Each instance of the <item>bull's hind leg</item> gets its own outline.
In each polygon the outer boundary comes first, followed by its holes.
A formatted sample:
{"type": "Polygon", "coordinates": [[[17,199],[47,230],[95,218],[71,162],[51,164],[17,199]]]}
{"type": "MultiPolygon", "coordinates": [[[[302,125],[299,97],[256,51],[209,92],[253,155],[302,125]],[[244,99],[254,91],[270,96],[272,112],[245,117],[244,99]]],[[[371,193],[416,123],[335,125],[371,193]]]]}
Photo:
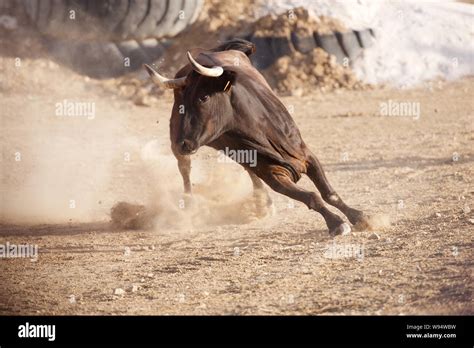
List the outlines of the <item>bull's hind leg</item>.
{"type": "Polygon", "coordinates": [[[320,196],[314,192],[307,191],[299,187],[293,182],[285,171],[278,170],[272,172],[267,176],[262,178],[272,189],[291,198],[302,202],[308,206],[308,208],[319,212],[323,217],[329,229],[329,233],[332,235],[348,234],[351,230],[348,224],[347,224],[337,215],[328,210],[320,196]]]}
{"type": "Polygon", "coordinates": [[[321,165],[317,158],[313,155],[311,155],[308,162],[307,174],[320,192],[323,199],[329,204],[339,209],[358,230],[364,230],[370,228],[368,217],[361,211],[350,207],[346,205],[329,183],[329,182],[321,165]]]}

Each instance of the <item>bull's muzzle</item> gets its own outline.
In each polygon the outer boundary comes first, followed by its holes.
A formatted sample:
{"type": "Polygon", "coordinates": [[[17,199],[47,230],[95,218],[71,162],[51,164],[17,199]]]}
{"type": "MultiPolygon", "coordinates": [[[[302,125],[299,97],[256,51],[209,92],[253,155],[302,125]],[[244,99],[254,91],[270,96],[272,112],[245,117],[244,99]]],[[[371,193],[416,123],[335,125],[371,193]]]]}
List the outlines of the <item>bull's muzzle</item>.
{"type": "Polygon", "coordinates": [[[197,151],[198,147],[198,146],[197,142],[191,140],[185,139],[179,143],[179,149],[182,155],[188,155],[193,154],[197,151]]]}

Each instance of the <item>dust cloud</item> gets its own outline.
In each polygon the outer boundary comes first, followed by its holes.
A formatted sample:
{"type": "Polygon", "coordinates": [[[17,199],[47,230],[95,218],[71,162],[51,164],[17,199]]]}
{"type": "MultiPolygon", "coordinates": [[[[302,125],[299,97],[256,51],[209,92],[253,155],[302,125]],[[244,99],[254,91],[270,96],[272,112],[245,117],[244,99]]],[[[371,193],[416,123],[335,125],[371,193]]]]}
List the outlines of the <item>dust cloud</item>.
{"type": "Polygon", "coordinates": [[[271,212],[271,205],[267,204],[265,195],[253,195],[251,182],[246,172],[235,163],[218,163],[218,155],[211,149],[201,149],[202,157],[197,159],[193,158],[192,171],[193,195],[184,194],[180,177],[174,156],[168,154],[169,150],[160,145],[158,141],[152,140],[143,146],[140,153],[143,167],[142,173],[150,183],[148,200],[145,206],[126,202],[118,202],[112,209],[112,221],[116,227],[137,229],[152,226],[163,228],[171,228],[181,230],[191,230],[197,227],[210,226],[224,224],[243,224],[263,217],[271,212]],[[174,178],[179,180],[169,180],[174,178]]]}

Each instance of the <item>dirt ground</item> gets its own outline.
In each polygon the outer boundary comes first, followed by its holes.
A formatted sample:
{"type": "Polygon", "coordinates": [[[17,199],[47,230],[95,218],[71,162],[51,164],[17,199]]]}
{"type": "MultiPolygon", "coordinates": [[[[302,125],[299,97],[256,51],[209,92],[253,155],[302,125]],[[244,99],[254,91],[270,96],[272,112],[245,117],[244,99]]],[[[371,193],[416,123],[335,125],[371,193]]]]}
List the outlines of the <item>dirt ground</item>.
{"type": "MultiPolygon", "coordinates": [[[[21,67],[14,67],[15,58],[1,58],[1,132],[2,160],[0,244],[37,244],[40,252],[37,260],[16,258],[0,259],[0,314],[62,315],[67,314],[136,314],[140,315],[209,314],[473,314],[473,190],[474,159],[473,144],[474,78],[453,82],[438,82],[413,90],[378,89],[281,98],[295,118],[305,140],[323,163],[330,181],[346,202],[375,216],[390,217],[390,226],[330,239],[322,218],[301,204],[271,192],[274,204],[265,217],[254,215],[248,176],[237,165],[218,162],[214,151],[203,148],[192,158],[196,197],[190,206],[182,207],[181,180],[169,147],[168,122],[172,100],[165,94],[151,107],[141,107],[119,98],[100,82],[87,79],[43,59],[23,59],[21,67]],[[118,200],[158,207],[160,213],[152,230],[114,231],[108,223],[110,209],[118,200]],[[390,101],[420,103],[420,117],[380,116],[381,104],[390,101]],[[57,105],[65,100],[88,101],[95,104],[95,117],[57,115],[57,105]]],[[[313,190],[310,181],[303,177],[300,185],[313,190]]]]}

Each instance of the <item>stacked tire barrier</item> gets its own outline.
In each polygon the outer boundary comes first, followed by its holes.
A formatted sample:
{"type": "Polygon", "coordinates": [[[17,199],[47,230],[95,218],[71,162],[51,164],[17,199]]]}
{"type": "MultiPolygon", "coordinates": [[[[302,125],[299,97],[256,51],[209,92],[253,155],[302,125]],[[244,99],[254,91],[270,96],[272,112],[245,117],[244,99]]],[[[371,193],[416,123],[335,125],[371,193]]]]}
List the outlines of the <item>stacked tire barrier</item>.
{"type": "Polygon", "coordinates": [[[163,55],[167,45],[167,39],[175,36],[191,25],[197,18],[202,8],[203,0],[100,0],[26,0],[24,4],[26,13],[35,27],[45,36],[45,43],[53,58],[79,72],[90,76],[102,78],[116,76],[135,70],[145,63],[151,63],[163,55]]]}
{"type": "MultiPolygon", "coordinates": [[[[196,21],[203,6],[204,0],[25,0],[23,4],[26,13],[32,23],[43,36],[45,45],[54,60],[82,74],[97,78],[115,77],[139,69],[143,63],[151,63],[161,58],[170,44],[170,39],[183,31],[196,21]]],[[[298,34],[296,31],[287,36],[259,36],[254,33],[241,38],[253,42],[258,49],[252,57],[254,65],[259,69],[263,70],[269,67],[279,58],[297,51],[305,54],[318,47],[335,56],[339,63],[349,63],[357,57],[363,49],[370,47],[374,43],[375,35],[372,29],[327,33],[298,34]]]]}
{"type": "Polygon", "coordinates": [[[289,55],[293,51],[298,51],[304,54],[318,47],[335,56],[339,63],[349,63],[353,60],[366,48],[372,46],[375,40],[375,32],[371,29],[355,30],[344,32],[337,32],[321,35],[315,32],[310,36],[301,36],[294,32],[291,33],[290,37],[262,37],[250,35],[243,38],[250,41],[256,45],[256,54],[252,57],[254,65],[258,68],[263,70],[269,67],[279,58],[285,55],[289,55]]]}

